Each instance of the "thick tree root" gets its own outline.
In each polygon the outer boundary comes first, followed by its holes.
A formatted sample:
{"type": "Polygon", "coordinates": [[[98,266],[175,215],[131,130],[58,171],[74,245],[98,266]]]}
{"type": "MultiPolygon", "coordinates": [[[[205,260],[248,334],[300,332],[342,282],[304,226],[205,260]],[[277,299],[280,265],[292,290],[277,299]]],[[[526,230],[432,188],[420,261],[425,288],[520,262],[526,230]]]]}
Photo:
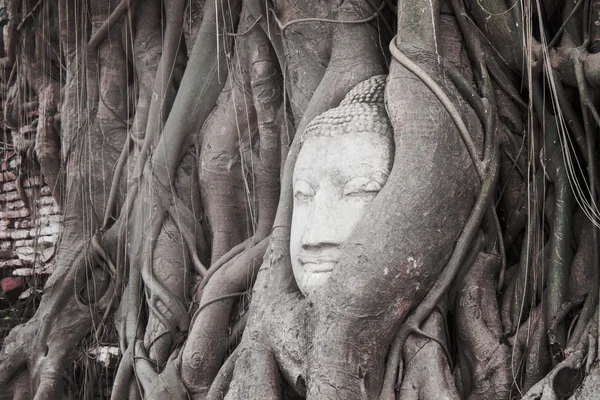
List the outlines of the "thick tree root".
{"type": "Polygon", "coordinates": [[[236,299],[226,296],[247,290],[251,288],[264,256],[270,238],[266,238],[243,254],[234,259],[216,272],[203,290],[198,311],[194,314],[192,326],[187,341],[182,350],[182,379],[194,397],[201,397],[205,396],[225,357],[229,340],[227,328],[231,319],[231,312],[236,299]],[[212,302],[217,299],[221,301],[212,302]]]}
{"type": "Polygon", "coordinates": [[[558,400],[572,395],[582,381],[585,373],[586,361],[586,357],[596,358],[596,354],[588,354],[590,340],[597,340],[598,334],[597,330],[598,318],[598,310],[595,315],[589,322],[586,328],[587,333],[573,350],[568,352],[567,357],[555,367],[541,380],[530,389],[522,398],[524,400],[558,400]]]}
{"type": "Polygon", "coordinates": [[[39,117],[36,138],[35,149],[46,184],[52,189],[53,196],[59,206],[62,202],[62,192],[64,183],[62,180],[60,149],[60,138],[58,133],[55,128],[56,124],[54,116],[57,112],[58,94],[59,89],[57,85],[53,84],[48,84],[43,87],[38,95],[39,102],[38,119],[39,117]]]}
{"type": "Polygon", "coordinates": [[[404,377],[402,377],[398,395],[401,400],[460,400],[454,381],[446,353],[439,343],[446,345],[445,319],[440,312],[434,311],[423,324],[423,330],[427,336],[432,336],[435,340],[416,334],[410,335],[405,344],[403,352],[404,377]]]}
{"type": "Polygon", "coordinates": [[[392,388],[397,374],[396,370],[399,360],[399,355],[409,334],[415,331],[430,313],[444,294],[448,291],[462,264],[472,243],[491,198],[496,181],[498,169],[498,157],[497,150],[492,157],[490,168],[482,185],[480,194],[448,263],[432,289],[400,329],[392,345],[388,359],[384,384],[381,395],[381,399],[388,399],[392,397],[392,388]]]}
{"type": "Polygon", "coordinates": [[[460,385],[463,398],[499,400],[508,399],[512,382],[510,374],[511,360],[510,348],[502,342],[502,327],[496,297],[494,282],[500,268],[500,260],[498,256],[481,253],[461,284],[456,300],[455,309],[457,325],[457,334],[459,346],[464,351],[459,351],[458,356],[462,381],[460,385]]]}

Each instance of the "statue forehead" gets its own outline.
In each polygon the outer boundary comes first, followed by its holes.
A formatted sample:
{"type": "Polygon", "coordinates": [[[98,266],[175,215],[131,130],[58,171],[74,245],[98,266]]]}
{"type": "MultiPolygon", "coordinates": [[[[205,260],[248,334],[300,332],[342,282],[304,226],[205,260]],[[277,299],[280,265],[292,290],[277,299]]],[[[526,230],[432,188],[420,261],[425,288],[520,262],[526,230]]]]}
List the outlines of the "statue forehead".
{"type": "Polygon", "coordinates": [[[369,177],[379,171],[386,176],[388,171],[392,155],[392,148],[387,138],[380,135],[374,135],[364,132],[359,132],[352,135],[318,136],[309,137],[303,146],[296,163],[293,180],[304,180],[312,182],[321,182],[327,180],[343,183],[349,179],[360,176],[369,177]]]}

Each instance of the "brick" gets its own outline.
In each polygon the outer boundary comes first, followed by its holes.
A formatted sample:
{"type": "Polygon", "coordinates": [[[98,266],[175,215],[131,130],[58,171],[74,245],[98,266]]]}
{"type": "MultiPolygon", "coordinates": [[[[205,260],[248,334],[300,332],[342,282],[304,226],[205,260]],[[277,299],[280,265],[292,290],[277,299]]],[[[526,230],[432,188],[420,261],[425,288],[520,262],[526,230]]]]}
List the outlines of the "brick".
{"type": "Polygon", "coordinates": [[[18,259],[10,259],[12,260],[8,260],[0,261],[0,268],[9,268],[20,267],[24,265],[24,263],[22,260],[18,259]]]}
{"type": "Polygon", "coordinates": [[[18,200],[14,201],[11,201],[4,203],[4,205],[3,209],[6,210],[16,210],[21,209],[25,207],[25,203],[18,197],[18,200]]]}
{"type": "Polygon", "coordinates": [[[2,185],[0,188],[2,191],[3,192],[7,192],[15,190],[17,190],[16,187],[16,181],[12,180],[14,181],[9,181],[3,184],[2,185]]]}
{"type": "Polygon", "coordinates": [[[35,253],[33,249],[33,247],[20,247],[22,248],[17,248],[14,253],[17,255],[20,260],[31,263],[34,261],[35,257],[35,253]]]}
{"type": "Polygon", "coordinates": [[[60,228],[59,225],[55,224],[56,225],[52,225],[45,227],[39,228],[35,228],[30,230],[30,235],[33,237],[43,235],[49,235],[57,233],[59,233],[60,228]]]}
{"type": "Polygon", "coordinates": [[[30,214],[30,210],[26,209],[22,209],[20,210],[16,210],[10,211],[0,212],[0,218],[4,218],[13,219],[28,217],[30,214]]]}
{"type": "MultiPolygon", "coordinates": [[[[0,202],[4,201],[5,202],[16,201],[21,199],[21,198],[16,189],[8,192],[0,193],[0,202]]],[[[52,192],[47,186],[40,188],[40,195],[45,196],[51,196],[52,192]]],[[[24,191],[27,197],[30,198],[33,196],[33,189],[25,189],[24,191]]]]}
{"type": "Polygon", "coordinates": [[[36,203],[39,205],[56,205],[56,202],[53,197],[49,196],[44,196],[36,200],[36,203]]]}
{"type": "Polygon", "coordinates": [[[3,167],[1,169],[5,171],[1,173],[0,174],[0,182],[6,182],[14,180],[18,179],[17,178],[16,174],[13,172],[4,170],[7,169],[3,167]]]}
{"type": "MultiPolygon", "coordinates": [[[[38,214],[42,216],[59,214],[60,210],[58,206],[54,205],[55,206],[45,206],[38,209],[38,214]]],[[[0,218],[2,218],[1,214],[0,218]]]]}
{"type": "Polygon", "coordinates": [[[18,240],[14,241],[14,247],[16,248],[20,247],[33,246],[35,243],[34,239],[28,239],[26,240],[18,240]]]}
{"type": "Polygon", "coordinates": [[[28,219],[24,219],[22,220],[16,220],[14,224],[14,229],[30,228],[36,225],[30,220],[28,219]]]}
{"type": "Polygon", "coordinates": [[[32,276],[34,272],[34,269],[32,268],[18,268],[13,271],[13,275],[16,276],[32,276]]]}
{"type": "Polygon", "coordinates": [[[14,230],[9,232],[9,237],[10,237],[14,239],[23,239],[31,237],[30,230],[14,230]]]}
{"type": "Polygon", "coordinates": [[[0,280],[0,286],[2,290],[5,294],[12,294],[17,291],[19,295],[23,291],[24,283],[23,279],[19,277],[7,277],[0,280]]]}
{"type": "Polygon", "coordinates": [[[18,268],[13,270],[13,276],[32,276],[34,273],[39,274],[50,274],[54,268],[54,264],[47,264],[43,265],[38,265],[34,268],[32,267],[18,268]]]}
{"type": "Polygon", "coordinates": [[[52,235],[42,236],[38,236],[36,239],[38,243],[52,243],[52,244],[56,243],[58,239],[58,235],[56,234],[52,235]]]}
{"type": "Polygon", "coordinates": [[[56,215],[51,215],[38,218],[35,222],[43,225],[45,224],[60,223],[63,217],[59,214],[54,214],[56,215]]]}
{"type": "Polygon", "coordinates": [[[20,197],[17,191],[16,190],[8,192],[0,193],[0,201],[6,202],[15,201],[20,199],[20,197]]]}

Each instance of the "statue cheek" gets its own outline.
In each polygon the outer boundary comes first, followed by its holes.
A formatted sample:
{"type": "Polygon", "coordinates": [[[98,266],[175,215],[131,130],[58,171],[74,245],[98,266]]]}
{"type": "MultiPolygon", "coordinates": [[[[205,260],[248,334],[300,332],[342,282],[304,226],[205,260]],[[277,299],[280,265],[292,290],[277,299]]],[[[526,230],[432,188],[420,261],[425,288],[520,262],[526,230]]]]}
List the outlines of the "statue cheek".
{"type": "Polygon", "coordinates": [[[310,208],[308,205],[296,205],[295,203],[292,216],[290,236],[290,249],[291,253],[297,252],[300,250],[302,237],[307,228],[309,222],[310,208]]]}
{"type": "Polygon", "coordinates": [[[294,277],[298,287],[303,294],[306,295],[308,286],[309,276],[303,266],[299,263],[292,260],[292,269],[294,277]]]}
{"type": "Polygon", "coordinates": [[[356,225],[362,217],[370,200],[365,198],[357,197],[346,198],[336,209],[337,219],[340,222],[337,228],[339,235],[343,237],[343,241],[348,238],[356,225]]]}

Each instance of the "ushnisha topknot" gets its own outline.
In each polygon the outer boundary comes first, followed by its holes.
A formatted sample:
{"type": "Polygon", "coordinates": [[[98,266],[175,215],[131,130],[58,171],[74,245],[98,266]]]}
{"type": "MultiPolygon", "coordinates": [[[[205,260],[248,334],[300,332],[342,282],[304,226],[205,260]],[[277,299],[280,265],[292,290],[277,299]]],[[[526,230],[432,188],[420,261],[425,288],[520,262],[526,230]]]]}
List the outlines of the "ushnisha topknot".
{"type": "Polygon", "coordinates": [[[393,139],[393,131],[385,109],[384,98],[386,75],[378,75],[361,82],[351,89],[338,106],[319,115],[310,122],[302,135],[301,139],[303,143],[308,137],[325,136],[333,136],[352,133],[365,133],[380,134],[393,139]]]}
{"type": "Polygon", "coordinates": [[[377,75],[359,83],[349,91],[340,104],[340,106],[358,103],[375,103],[384,104],[384,92],[386,83],[387,75],[377,75]]]}

